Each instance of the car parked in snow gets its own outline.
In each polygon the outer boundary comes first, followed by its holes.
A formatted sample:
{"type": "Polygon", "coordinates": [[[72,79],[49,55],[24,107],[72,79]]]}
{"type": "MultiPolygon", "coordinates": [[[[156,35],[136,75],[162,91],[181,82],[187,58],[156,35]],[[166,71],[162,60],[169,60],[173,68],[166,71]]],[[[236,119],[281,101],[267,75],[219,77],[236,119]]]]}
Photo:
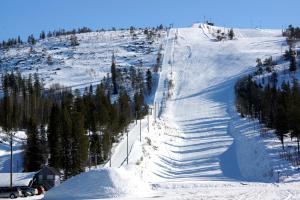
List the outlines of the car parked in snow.
{"type": "Polygon", "coordinates": [[[38,190],[37,189],[26,186],[21,186],[19,187],[22,192],[22,193],[24,197],[36,195],[38,194],[38,190]]]}
{"type": "Polygon", "coordinates": [[[11,187],[13,188],[7,187],[0,187],[0,197],[5,198],[11,198],[11,199],[15,198],[20,197],[22,196],[22,192],[19,187],[11,187]]]}

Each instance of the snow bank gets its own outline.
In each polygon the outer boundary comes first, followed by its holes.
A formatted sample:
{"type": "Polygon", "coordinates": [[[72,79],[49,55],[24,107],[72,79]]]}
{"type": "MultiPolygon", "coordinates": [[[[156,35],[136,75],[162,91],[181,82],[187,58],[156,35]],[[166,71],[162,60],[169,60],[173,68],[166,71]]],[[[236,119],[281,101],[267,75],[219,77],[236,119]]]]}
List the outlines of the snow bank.
{"type": "Polygon", "coordinates": [[[63,199],[89,199],[110,198],[126,196],[131,196],[136,197],[145,196],[151,192],[150,187],[136,176],[133,175],[129,172],[122,168],[115,169],[113,168],[102,168],[104,169],[92,170],[88,172],[82,173],[68,180],[57,187],[52,189],[46,193],[45,198],[46,200],[50,200],[54,199],[58,200],[63,199]]]}
{"type": "Polygon", "coordinates": [[[236,152],[238,165],[241,173],[243,177],[244,177],[249,181],[272,182],[276,181],[276,177],[273,171],[272,162],[268,152],[264,144],[262,139],[259,135],[254,132],[254,122],[249,123],[247,119],[240,119],[237,115],[232,124],[230,124],[230,130],[234,137],[235,138],[237,151],[236,152]]]}
{"type": "MultiPolygon", "coordinates": [[[[36,172],[29,172],[27,173],[13,173],[13,185],[16,186],[28,186],[30,181],[31,181],[35,173],[36,172]]],[[[0,173],[0,187],[5,187],[9,186],[10,182],[10,173],[0,173]]]]}

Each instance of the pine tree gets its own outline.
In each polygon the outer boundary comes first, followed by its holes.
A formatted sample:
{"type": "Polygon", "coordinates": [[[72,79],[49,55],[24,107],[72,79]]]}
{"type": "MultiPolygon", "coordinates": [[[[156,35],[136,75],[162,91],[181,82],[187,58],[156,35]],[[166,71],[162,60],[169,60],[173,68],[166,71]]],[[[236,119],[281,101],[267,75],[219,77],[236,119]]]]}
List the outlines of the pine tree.
{"type": "Polygon", "coordinates": [[[100,131],[104,129],[107,125],[109,120],[109,110],[111,105],[110,103],[110,99],[105,95],[104,86],[101,84],[97,86],[95,98],[95,103],[97,115],[96,119],[97,119],[100,131]]]}
{"type": "Polygon", "coordinates": [[[117,72],[115,60],[114,54],[113,53],[112,59],[111,72],[113,88],[113,94],[117,94],[118,92],[117,77],[117,72]]]}
{"type": "Polygon", "coordinates": [[[136,86],[135,90],[140,92],[141,93],[145,92],[144,91],[144,74],[142,70],[143,64],[143,63],[141,60],[137,71],[137,75],[136,86]]]}
{"type": "Polygon", "coordinates": [[[146,75],[146,81],[147,87],[148,95],[150,95],[152,91],[152,74],[150,70],[148,68],[146,75]]]}
{"type": "Polygon", "coordinates": [[[235,35],[233,29],[231,28],[228,33],[228,36],[230,40],[234,40],[233,39],[235,35]]]}
{"type": "Polygon", "coordinates": [[[36,40],[33,35],[34,34],[32,34],[28,37],[27,42],[32,45],[36,44],[36,40]]]}
{"type": "Polygon", "coordinates": [[[131,82],[131,86],[134,90],[136,88],[137,76],[137,75],[135,67],[131,66],[130,69],[130,76],[131,82]]]}
{"type": "Polygon", "coordinates": [[[146,113],[147,115],[145,108],[144,97],[143,93],[137,92],[134,95],[134,103],[136,115],[137,119],[141,119],[146,113]]]}
{"type": "Polygon", "coordinates": [[[95,133],[93,133],[91,137],[91,142],[90,149],[93,159],[94,157],[94,162],[95,166],[102,162],[103,161],[102,156],[101,146],[100,139],[99,135],[95,133]]]}
{"type": "Polygon", "coordinates": [[[35,119],[32,117],[31,117],[28,123],[27,132],[27,144],[25,152],[24,165],[25,172],[26,171],[30,171],[28,172],[34,171],[38,171],[44,163],[44,158],[42,154],[42,150],[43,148],[41,145],[40,139],[38,135],[37,126],[35,119]]]}
{"type": "Polygon", "coordinates": [[[49,161],[49,165],[57,169],[61,169],[62,165],[62,135],[60,115],[60,109],[58,105],[54,104],[52,107],[50,116],[49,120],[48,133],[48,141],[50,157],[49,161]]]}
{"type": "Polygon", "coordinates": [[[295,56],[292,56],[290,60],[290,64],[289,69],[291,72],[295,72],[297,70],[297,66],[295,56]]]}
{"type": "Polygon", "coordinates": [[[276,104],[275,121],[274,126],[275,124],[276,133],[278,136],[282,144],[283,150],[284,148],[284,138],[287,134],[289,131],[289,125],[288,106],[289,102],[288,95],[290,95],[285,93],[288,92],[287,88],[283,84],[284,90],[287,92],[280,92],[277,99],[276,104]]]}
{"type": "Polygon", "coordinates": [[[75,34],[72,34],[70,38],[70,42],[71,46],[78,46],[79,44],[77,37],[75,34]]]}
{"type": "Polygon", "coordinates": [[[47,34],[48,39],[49,38],[53,36],[52,32],[50,30],[47,34]]]}
{"type": "Polygon", "coordinates": [[[291,115],[291,124],[290,126],[292,137],[296,137],[297,138],[297,142],[298,156],[300,156],[300,144],[299,146],[300,136],[300,106],[298,105],[294,105],[292,106],[291,115]]]}
{"type": "Polygon", "coordinates": [[[45,126],[43,123],[42,123],[40,126],[40,141],[42,148],[41,152],[43,157],[43,159],[45,162],[46,163],[47,163],[48,155],[49,152],[48,151],[47,135],[46,133],[45,126]]]}
{"type": "Polygon", "coordinates": [[[88,154],[88,139],[85,133],[84,126],[84,119],[82,114],[78,112],[73,112],[72,115],[71,141],[71,150],[72,148],[71,154],[72,166],[71,175],[75,175],[80,173],[81,172],[85,171],[84,169],[86,165],[88,154]]]}
{"type": "Polygon", "coordinates": [[[122,90],[120,93],[118,101],[119,111],[119,127],[121,131],[128,123],[129,125],[130,120],[131,120],[130,116],[131,112],[130,103],[130,99],[128,95],[125,90],[122,90]]]}
{"type": "Polygon", "coordinates": [[[61,119],[61,124],[62,132],[61,136],[62,140],[62,161],[64,172],[65,178],[67,178],[72,175],[72,128],[72,121],[70,111],[70,105],[68,102],[64,101],[62,103],[62,111],[60,121],[61,119]]]}
{"type": "Polygon", "coordinates": [[[40,39],[45,39],[46,35],[44,31],[43,30],[40,34],[40,39]]]}
{"type": "Polygon", "coordinates": [[[103,159],[106,160],[108,159],[110,155],[109,154],[112,142],[112,138],[111,133],[110,134],[108,130],[106,131],[105,131],[103,135],[102,145],[103,149],[102,147],[103,151],[103,159]]]}

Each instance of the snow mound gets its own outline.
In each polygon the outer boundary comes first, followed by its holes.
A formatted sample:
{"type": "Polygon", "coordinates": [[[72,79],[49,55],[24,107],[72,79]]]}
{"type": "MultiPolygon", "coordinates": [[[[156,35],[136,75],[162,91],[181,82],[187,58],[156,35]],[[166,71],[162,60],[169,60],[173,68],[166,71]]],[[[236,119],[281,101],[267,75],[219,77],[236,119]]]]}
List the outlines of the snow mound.
{"type": "MultiPolygon", "coordinates": [[[[26,173],[13,173],[13,185],[16,186],[28,186],[29,184],[36,172],[28,172],[26,173]]],[[[10,184],[10,173],[0,173],[0,187],[8,187],[10,184]]]]}
{"type": "Polygon", "coordinates": [[[88,172],[82,173],[70,179],[58,186],[48,191],[45,196],[45,200],[76,199],[88,199],[111,198],[120,197],[124,196],[128,197],[129,196],[138,197],[148,195],[151,191],[149,185],[144,182],[140,179],[129,172],[122,168],[114,169],[116,168],[104,168],[96,170],[92,170],[88,172]]]}

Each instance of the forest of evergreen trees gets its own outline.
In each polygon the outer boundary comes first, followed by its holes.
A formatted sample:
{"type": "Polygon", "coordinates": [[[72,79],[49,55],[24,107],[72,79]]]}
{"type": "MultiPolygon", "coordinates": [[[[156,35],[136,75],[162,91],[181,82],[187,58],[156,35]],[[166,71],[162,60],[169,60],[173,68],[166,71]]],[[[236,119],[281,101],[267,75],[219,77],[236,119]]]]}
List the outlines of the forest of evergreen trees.
{"type": "Polygon", "coordinates": [[[275,132],[280,140],[282,144],[283,149],[285,148],[284,143],[284,137],[297,138],[297,145],[298,157],[300,157],[299,141],[300,139],[300,93],[299,84],[297,79],[293,79],[291,86],[288,82],[283,82],[280,88],[275,85],[277,84],[271,84],[269,83],[264,87],[256,82],[251,75],[242,79],[238,81],[235,87],[236,101],[236,106],[237,110],[241,115],[243,117],[255,118],[259,120],[259,122],[270,128],[275,130],[275,132]]]}
{"type": "Polygon", "coordinates": [[[243,117],[255,118],[259,120],[259,122],[269,128],[273,129],[280,140],[282,144],[282,148],[285,149],[284,138],[286,137],[295,138],[297,142],[297,164],[299,164],[300,158],[300,88],[298,80],[296,79],[294,75],[298,68],[297,59],[297,53],[295,49],[295,43],[300,37],[300,29],[290,25],[287,30],[283,32],[283,36],[287,37],[287,44],[289,45],[289,49],[285,51],[282,57],[283,61],[289,61],[289,68],[284,70],[283,73],[289,73],[289,76],[293,78],[292,81],[282,82],[281,86],[278,85],[278,75],[275,69],[277,62],[272,59],[272,57],[267,58],[262,62],[260,58],[256,60],[257,66],[256,64],[257,69],[254,75],[250,75],[239,80],[235,85],[236,105],[237,110],[241,115],[243,117]],[[264,78],[259,76],[270,73],[266,82],[264,78]]]}
{"type": "Polygon", "coordinates": [[[300,28],[298,27],[294,27],[291,25],[289,25],[287,29],[284,31],[283,32],[283,36],[287,37],[287,39],[300,39],[300,28]]]}
{"type": "Polygon", "coordinates": [[[99,85],[85,88],[83,94],[78,90],[73,91],[69,88],[63,87],[56,84],[49,89],[45,89],[38,74],[30,75],[27,77],[22,76],[20,72],[11,72],[2,75],[2,86],[3,96],[0,100],[0,125],[6,133],[10,134],[17,130],[26,130],[27,138],[27,144],[25,148],[24,171],[37,171],[44,165],[48,165],[64,172],[65,178],[75,175],[85,170],[85,167],[102,163],[109,159],[109,154],[112,143],[116,141],[120,135],[135,118],[139,119],[148,113],[148,107],[143,96],[151,93],[152,85],[152,77],[150,69],[145,75],[140,68],[137,70],[132,70],[132,80],[133,96],[129,96],[127,90],[119,85],[118,81],[121,75],[116,66],[113,58],[112,67],[112,78],[106,77],[99,85]],[[111,95],[115,95],[118,100],[112,101],[111,95]]]}

